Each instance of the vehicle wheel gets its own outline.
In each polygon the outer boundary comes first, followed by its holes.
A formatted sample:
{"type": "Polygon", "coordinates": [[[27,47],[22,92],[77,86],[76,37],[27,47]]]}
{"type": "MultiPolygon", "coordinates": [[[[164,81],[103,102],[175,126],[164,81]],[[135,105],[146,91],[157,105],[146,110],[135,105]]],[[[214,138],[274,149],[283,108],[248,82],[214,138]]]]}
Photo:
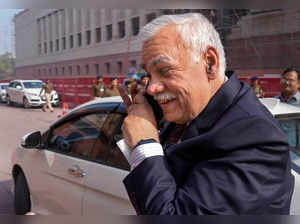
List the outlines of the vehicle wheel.
{"type": "Polygon", "coordinates": [[[15,184],[14,197],[14,201],[15,213],[18,215],[23,215],[30,211],[31,207],[30,196],[29,189],[24,175],[21,171],[16,178],[15,184]]]}
{"type": "Polygon", "coordinates": [[[28,101],[26,97],[24,97],[23,100],[23,107],[26,109],[28,109],[30,106],[28,101]]]}
{"type": "Polygon", "coordinates": [[[11,100],[10,102],[10,97],[8,95],[6,101],[8,106],[11,106],[12,104],[11,100]]]}

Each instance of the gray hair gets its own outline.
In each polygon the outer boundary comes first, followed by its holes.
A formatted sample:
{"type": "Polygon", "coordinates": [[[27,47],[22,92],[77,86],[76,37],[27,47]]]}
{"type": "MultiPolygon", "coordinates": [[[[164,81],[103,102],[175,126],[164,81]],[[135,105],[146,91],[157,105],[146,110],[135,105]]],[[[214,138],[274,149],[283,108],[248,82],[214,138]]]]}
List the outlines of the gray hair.
{"type": "Polygon", "coordinates": [[[220,65],[220,75],[224,75],[226,67],[226,62],[224,49],[222,44],[218,33],[214,27],[206,17],[199,13],[187,13],[189,14],[171,15],[164,15],[157,18],[144,26],[141,30],[139,35],[140,39],[144,42],[157,33],[161,29],[166,25],[175,24],[176,26],[176,30],[179,34],[186,45],[191,48],[192,52],[192,58],[196,64],[200,62],[201,54],[204,53],[208,46],[211,46],[215,48],[219,55],[220,65]]]}

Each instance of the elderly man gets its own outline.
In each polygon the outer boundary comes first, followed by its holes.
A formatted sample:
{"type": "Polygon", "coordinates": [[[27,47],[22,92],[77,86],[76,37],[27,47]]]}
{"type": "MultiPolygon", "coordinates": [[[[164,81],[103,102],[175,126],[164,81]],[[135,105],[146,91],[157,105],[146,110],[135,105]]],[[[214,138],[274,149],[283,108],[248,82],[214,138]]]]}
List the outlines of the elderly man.
{"type": "Polygon", "coordinates": [[[128,115],[124,120],[122,128],[124,139],[131,150],[130,159],[131,173],[123,180],[130,199],[138,214],[256,214],[289,214],[290,204],[294,182],[290,169],[290,162],[288,145],[284,134],[272,116],[259,101],[249,85],[239,81],[235,75],[227,78],[224,74],[226,65],[223,47],[218,34],[211,23],[202,14],[183,14],[181,15],[168,15],[157,18],[143,28],[141,35],[144,39],[142,58],[150,78],[147,93],[153,96],[163,110],[164,119],[170,123],[162,132],[159,139],[157,126],[151,106],[147,102],[141,91],[131,100],[122,89],[121,94],[128,110],[128,115]]]}
{"type": "Polygon", "coordinates": [[[280,83],[281,89],[281,94],[275,97],[279,99],[280,99],[280,101],[300,107],[300,94],[298,90],[300,86],[300,76],[299,71],[294,68],[286,68],[281,75],[281,79],[280,83]]]}

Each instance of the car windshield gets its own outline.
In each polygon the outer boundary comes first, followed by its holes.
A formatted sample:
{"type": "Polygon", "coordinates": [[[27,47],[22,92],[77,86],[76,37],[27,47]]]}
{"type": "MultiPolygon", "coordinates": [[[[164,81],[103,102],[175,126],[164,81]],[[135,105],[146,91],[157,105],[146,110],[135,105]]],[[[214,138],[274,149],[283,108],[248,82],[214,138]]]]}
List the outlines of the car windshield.
{"type": "Polygon", "coordinates": [[[300,156],[300,118],[299,114],[298,117],[286,115],[285,116],[281,116],[278,118],[277,116],[277,119],[282,129],[285,133],[287,136],[288,141],[292,151],[299,156],[300,156]]]}
{"type": "Polygon", "coordinates": [[[1,89],[7,89],[8,85],[1,85],[1,87],[0,85],[1,89]]]}
{"type": "Polygon", "coordinates": [[[43,87],[43,83],[41,82],[24,82],[23,84],[25,88],[42,88],[43,87]]]}

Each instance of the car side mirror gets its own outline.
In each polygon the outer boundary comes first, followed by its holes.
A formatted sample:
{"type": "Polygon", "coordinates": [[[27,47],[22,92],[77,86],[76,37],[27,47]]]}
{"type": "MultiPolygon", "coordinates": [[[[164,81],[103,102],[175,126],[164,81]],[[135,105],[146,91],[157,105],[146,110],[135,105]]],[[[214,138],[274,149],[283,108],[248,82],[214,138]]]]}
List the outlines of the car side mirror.
{"type": "Polygon", "coordinates": [[[41,148],[42,139],[41,132],[39,131],[34,131],[36,132],[31,132],[22,137],[21,144],[24,148],[41,148]]]}

